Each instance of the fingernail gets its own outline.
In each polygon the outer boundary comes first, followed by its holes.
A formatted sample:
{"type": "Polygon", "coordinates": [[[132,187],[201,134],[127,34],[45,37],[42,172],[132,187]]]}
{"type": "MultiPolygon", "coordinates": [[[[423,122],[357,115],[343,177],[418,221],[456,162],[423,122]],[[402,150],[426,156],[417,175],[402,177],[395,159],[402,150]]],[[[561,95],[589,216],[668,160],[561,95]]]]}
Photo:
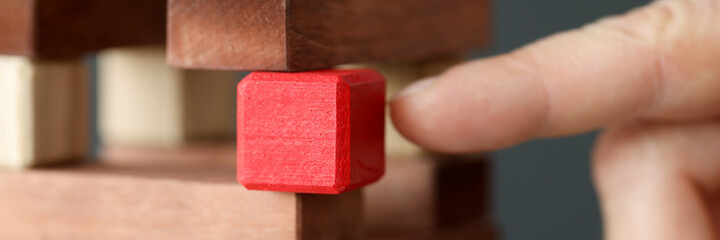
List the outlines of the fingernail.
{"type": "Polygon", "coordinates": [[[422,91],[427,88],[434,82],[436,81],[437,77],[430,77],[423,79],[416,82],[412,84],[395,94],[395,96],[391,99],[394,100],[406,97],[412,95],[422,91]]]}

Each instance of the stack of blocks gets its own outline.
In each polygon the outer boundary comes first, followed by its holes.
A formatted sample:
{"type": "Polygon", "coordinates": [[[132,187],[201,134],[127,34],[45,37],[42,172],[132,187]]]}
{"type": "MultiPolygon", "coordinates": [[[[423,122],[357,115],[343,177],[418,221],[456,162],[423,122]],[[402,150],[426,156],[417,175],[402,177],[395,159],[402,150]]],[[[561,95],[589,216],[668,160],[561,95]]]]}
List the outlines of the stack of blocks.
{"type": "Polygon", "coordinates": [[[495,239],[488,215],[488,165],[482,156],[453,156],[428,153],[404,139],[388,123],[386,101],[396,90],[414,80],[438,73],[462,60],[462,53],[489,43],[489,0],[312,1],[308,0],[2,0],[0,8],[0,60],[0,167],[22,171],[0,171],[0,239],[171,239],[495,239]],[[97,106],[99,140],[102,144],[98,161],[88,164],[90,143],[90,106],[97,106]],[[90,73],[84,54],[97,54],[97,103],[90,103],[90,73]],[[238,71],[255,70],[238,83],[238,71]]]}

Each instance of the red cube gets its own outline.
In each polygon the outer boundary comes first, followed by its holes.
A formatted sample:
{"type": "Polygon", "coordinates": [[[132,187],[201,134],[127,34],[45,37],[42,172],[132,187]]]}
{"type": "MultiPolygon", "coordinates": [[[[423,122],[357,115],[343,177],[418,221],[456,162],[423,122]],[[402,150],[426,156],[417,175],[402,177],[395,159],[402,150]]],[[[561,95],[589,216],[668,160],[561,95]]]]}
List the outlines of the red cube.
{"type": "Polygon", "coordinates": [[[311,193],[340,194],[377,181],[384,173],[384,133],[385,79],[374,70],[325,70],[299,73],[253,72],[238,84],[237,109],[237,178],[247,189],[311,193]]]}

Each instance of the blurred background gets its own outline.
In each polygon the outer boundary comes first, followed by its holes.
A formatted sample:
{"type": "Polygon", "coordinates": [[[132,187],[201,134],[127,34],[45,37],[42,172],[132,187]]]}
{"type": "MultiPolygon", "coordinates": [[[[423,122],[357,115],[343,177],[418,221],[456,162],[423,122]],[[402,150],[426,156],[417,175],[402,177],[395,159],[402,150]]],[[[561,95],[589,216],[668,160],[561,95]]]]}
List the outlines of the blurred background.
{"type": "MultiPolygon", "coordinates": [[[[597,133],[591,133],[580,136],[559,139],[537,140],[495,153],[493,162],[494,214],[502,230],[503,239],[510,240],[545,239],[584,239],[589,240],[602,239],[601,219],[598,204],[591,180],[589,164],[592,145],[597,133]]],[[[553,33],[578,27],[604,16],[623,13],[631,9],[648,3],[648,0],[542,0],[494,0],[494,39],[492,48],[475,56],[484,57],[506,52],[553,33]]]]}

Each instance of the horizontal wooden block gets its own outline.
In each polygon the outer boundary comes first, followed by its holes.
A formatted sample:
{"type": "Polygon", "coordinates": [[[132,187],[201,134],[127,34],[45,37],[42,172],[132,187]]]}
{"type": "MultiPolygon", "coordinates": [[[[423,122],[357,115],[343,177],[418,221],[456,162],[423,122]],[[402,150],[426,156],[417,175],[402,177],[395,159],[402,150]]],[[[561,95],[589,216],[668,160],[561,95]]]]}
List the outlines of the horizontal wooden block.
{"type": "Polygon", "coordinates": [[[364,239],[362,219],[362,191],[356,191],[339,195],[313,195],[288,193],[248,191],[234,181],[234,146],[193,146],[179,151],[162,151],[145,149],[127,150],[106,149],[103,155],[109,159],[100,165],[84,165],[32,170],[24,172],[0,172],[0,201],[3,207],[0,213],[0,239],[232,239],[265,240],[364,239]]]}
{"type": "Polygon", "coordinates": [[[159,44],[165,40],[166,10],[166,0],[33,0],[1,0],[0,5],[0,49],[0,54],[5,54],[41,57],[61,57],[74,56],[108,47],[154,43],[159,44]]]}
{"type": "MultiPolygon", "coordinates": [[[[363,189],[363,226],[366,231],[363,235],[372,240],[464,240],[468,239],[487,240],[498,239],[498,233],[492,221],[489,209],[490,194],[489,189],[489,162],[481,156],[472,157],[446,156],[417,156],[400,159],[388,159],[386,176],[376,184],[363,189]]],[[[113,147],[102,150],[105,161],[120,161],[126,164],[141,164],[149,168],[171,169],[175,171],[192,168],[192,159],[201,159],[204,165],[222,165],[234,159],[235,147],[230,145],[217,145],[196,144],[186,146],[181,149],[167,150],[152,148],[143,148],[113,147]]],[[[210,179],[217,182],[219,178],[227,178],[227,174],[217,174],[217,178],[210,179]]],[[[175,175],[186,179],[191,179],[191,172],[186,175],[175,175]]],[[[333,231],[325,228],[317,231],[333,231]]],[[[332,195],[312,195],[316,196],[334,196],[332,195]]]]}
{"type": "MultiPolygon", "coordinates": [[[[412,194],[412,201],[407,201],[410,196],[398,196],[398,190],[416,187],[415,181],[392,181],[397,189],[389,188],[385,178],[381,183],[389,192],[384,196],[378,194],[375,185],[367,189],[376,193],[362,197],[359,190],[339,195],[314,195],[274,192],[248,191],[234,183],[235,146],[230,144],[218,145],[204,145],[192,144],[179,149],[108,147],[102,148],[103,165],[83,165],[31,170],[24,172],[0,172],[0,199],[4,207],[0,214],[0,239],[244,239],[319,239],[426,240],[469,239],[490,240],[496,234],[491,222],[484,218],[473,221],[431,227],[388,227],[384,225],[403,226],[405,222],[419,215],[408,215],[396,210],[394,204],[381,204],[390,201],[413,204],[417,201],[426,202],[427,194],[412,194]],[[385,215],[395,222],[368,216],[371,212],[386,212],[400,215],[385,215]],[[362,224],[364,210],[367,224],[362,224]],[[367,234],[362,232],[367,225],[367,234]]],[[[389,175],[396,179],[413,178],[411,174],[400,175],[393,164],[414,161],[389,161],[389,175]]],[[[407,173],[418,169],[412,167],[407,173]]]]}
{"type": "Polygon", "coordinates": [[[300,73],[255,72],[243,79],[238,86],[237,136],[238,152],[238,181],[249,189],[334,194],[345,192],[375,182],[384,174],[384,148],[383,144],[385,93],[385,81],[377,72],[370,70],[329,70],[300,73]]]}
{"type": "Polygon", "coordinates": [[[165,61],[165,49],[161,47],[132,47],[107,50],[98,55],[99,115],[100,138],[103,143],[111,145],[137,145],[167,147],[173,147],[195,141],[232,141],[235,133],[235,87],[240,78],[238,73],[227,71],[184,70],[169,67],[165,61]]]}
{"type": "Polygon", "coordinates": [[[169,61],[172,65],[188,68],[295,71],[328,68],[338,64],[363,61],[419,59],[435,55],[462,51],[485,45],[490,41],[490,0],[398,0],[394,1],[376,0],[355,1],[351,0],[329,1],[299,0],[207,0],[200,4],[195,0],[170,0],[168,35],[169,61]]]}
{"type": "Polygon", "coordinates": [[[0,56],[0,168],[25,168],[33,166],[84,159],[88,150],[89,127],[88,122],[88,81],[87,70],[82,59],[54,60],[33,60],[25,57],[9,56],[0,56]]]}
{"type": "Polygon", "coordinates": [[[377,183],[366,188],[366,216],[371,234],[383,235],[387,233],[421,231],[425,229],[435,229],[440,227],[473,222],[485,219],[490,215],[489,206],[490,195],[489,186],[489,162],[481,156],[472,156],[426,155],[428,156],[402,159],[393,158],[387,162],[387,175],[377,183]]]}

